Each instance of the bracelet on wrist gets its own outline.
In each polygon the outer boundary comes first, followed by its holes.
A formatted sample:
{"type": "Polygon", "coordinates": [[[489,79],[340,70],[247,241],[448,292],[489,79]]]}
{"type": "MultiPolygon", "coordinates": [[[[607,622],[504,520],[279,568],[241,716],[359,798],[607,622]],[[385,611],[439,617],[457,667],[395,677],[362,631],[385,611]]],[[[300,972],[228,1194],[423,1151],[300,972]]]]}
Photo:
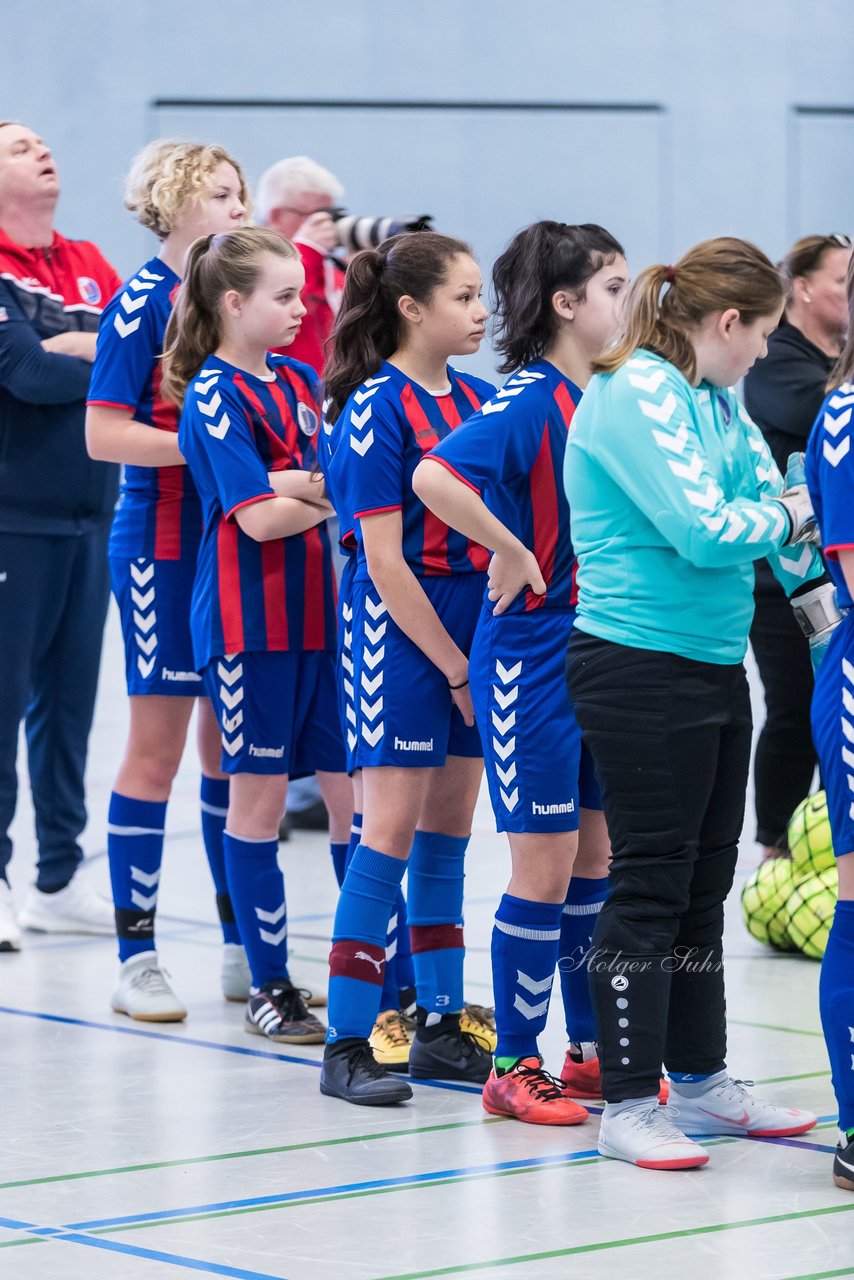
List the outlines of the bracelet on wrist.
{"type": "Polygon", "coordinates": [[[464,688],[470,683],[467,677],[462,683],[454,685],[449,683],[449,689],[455,691],[464,688]]]}

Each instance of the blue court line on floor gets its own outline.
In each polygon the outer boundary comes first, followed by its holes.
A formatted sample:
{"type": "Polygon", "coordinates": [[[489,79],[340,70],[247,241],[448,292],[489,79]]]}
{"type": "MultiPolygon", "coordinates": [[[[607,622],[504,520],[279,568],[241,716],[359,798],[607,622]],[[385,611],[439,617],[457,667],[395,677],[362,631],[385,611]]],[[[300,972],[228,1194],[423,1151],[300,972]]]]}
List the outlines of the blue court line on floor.
{"type": "Polygon", "coordinates": [[[583,1151],[441,1170],[427,1173],[333,1185],[256,1197],[191,1206],[185,1208],[71,1223],[63,1229],[85,1231],[104,1228],[118,1229],[135,1223],[152,1222],[214,1212],[222,1212],[270,1204],[282,1204],[311,1198],[347,1194],[368,1190],[427,1184],[460,1178],[474,1178],[514,1170],[544,1168],[569,1164],[575,1161],[597,1157],[599,1153],[596,1147],[583,1151]]]}
{"type": "MultiPolygon", "coordinates": [[[[196,1038],[126,1026],[118,1026],[62,1015],[57,1015],[5,1006],[0,1006],[0,1013],[89,1029],[104,1031],[120,1035],[145,1038],[159,1041],[265,1059],[293,1065],[307,1066],[319,1069],[321,1065],[320,1059],[309,1059],[293,1055],[240,1046],[208,1041],[196,1038]]],[[[446,1081],[417,1079],[407,1076],[401,1076],[416,1086],[480,1095],[483,1087],[446,1081]]]]}
{"type": "MultiPolygon", "coordinates": [[[[268,1195],[111,1218],[81,1221],[67,1224],[64,1229],[83,1231],[108,1228],[119,1230],[124,1227],[139,1223],[152,1223],[211,1213],[221,1213],[260,1206],[292,1203],[308,1199],[346,1195],[367,1191],[437,1184],[452,1179],[477,1178],[506,1172],[561,1167],[580,1160],[599,1159],[598,1147],[582,1151],[483,1164],[401,1176],[305,1189],[268,1195]]],[[[830,1151],[836,1149],[772,1138],[750,1140],[795,1145],[809,1150],[830,1151]]]]}
{"type": "MultiPolygon", "coordinates": [[[[181,1268],[227,1277],[231,1280],[285,1280],[284,1277],[229,1266],[191,1257],[150,1249],[121,1242],[79,1234],[64,1228],[42,1227],[32,1227],[28,1224],[18,1222],[17,1229],[27,1230],[30,1235],[41,1237],[53,1242],[76,1244],[109,1252],[161,1262],[181,1268]]],[[[13,1221],[0,1219],[0,1226],[13,1221]]]]}

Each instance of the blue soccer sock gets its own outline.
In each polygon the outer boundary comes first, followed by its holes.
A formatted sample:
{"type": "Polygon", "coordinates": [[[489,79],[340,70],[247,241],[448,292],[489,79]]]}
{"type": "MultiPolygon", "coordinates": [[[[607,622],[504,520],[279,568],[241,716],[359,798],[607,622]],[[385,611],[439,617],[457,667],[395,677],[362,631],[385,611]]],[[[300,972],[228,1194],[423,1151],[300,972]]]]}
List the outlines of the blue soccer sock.
{"type": "Polygon", "coordinates": [[[405,860],[392,857],[360,844],[353,853],[340,894],[333,930],[328,999],[328,1043],[351,1038],[367,1039],[377,1018],[384,975],[388,925],[396,895],[406,867],[405,860]]]}
{"type": "Polygon", "coordinates": [[[416,831],[409,862],[408,918],[417,992],[417,1006],[425,1014],[425,1026],[435,1025],[444,1014],[461,1012],[463,1005],[463,970],[464,956],[463,911],[464,859],[469,837],[453,837],[438,833],[416,831]]]}
{"type": "Polygon", "coordinates": [[[573,875],[569,887],[561,918],[561,933],[558,962],[568,1041],[577,1044],[596,1041],[597,1036],[596,1026],[589,986],[588,961],[593,930],[608,892],[608,878],[586,878],[573,875]]]}
{"type": "Polygon", "coordinates": [[[229,778],[214,778],[202,775],[200,794],[201,824],[203,840],[216,893],[216,901],[224,942],[239,945],[241,941],[228,889],[225,867],[225,858],[223,842],[229,799],[229,778]]]}
{"type": "Polygon", "coordinates": [[[496,1060],[511,1060],[538,1055],[537,1038],[545,1029],[561,934],[562,903],[545,903],[526,900],[504,894],[497,909],[492,937],[492,963],[498,1045],[495,1052],[496,1060]]]}
{"type": "Polygon", "coordinates": [[[334,872],[338,886],[342,886],[345,873],[347,857],[350,846],[349,842],[345,843],[334,842],[330,842],[330,849],[334,872]]]}
{"type": "Polygon", "coordinates": [[[360,813],[354,813],[352,821],[349,841],[345,858],[345,874],[354,853],[361,841],[363,820],[363,815],[360,813]]]}
{"type": "Polygon", "coordinates": [[[395,958],[395,973],[397,985],[399,992],[407,992],[415,989],[415,973],[412,955],[408,919],[408,910],[405,897],[400,889],[395,904],[395,909],[398,919],[398,939],[397,954],[395,958]]]}
{"type": "Polygon", "coordinates": [[[398,902],[401,895],[399,888],[389,921],[386,940],[384,976],[379,1008],[380,1014],[392,1009],[397,1010],[400,1006],[400,998],[397,977],[396,962],[401,933],[398,902]]]}
{"type": "Polygon", "coordinates": [[[108,858],[116,918],[119,958],[123,962],[135,955],[155,949],[155,915],[163,849],[167,803],[136,800],[113,791],[110,800],[108,818],[108,858]]]}
{"type": "Polygon", "coordinates": [[[284,879],[278,864],[278,843],[276,839],[246,839],[232,835],[226,830],[224,834],[224,849],[228,887],[240,937],[246,950],[254,987],[258,988],[274,979],[287,978],[287,924],[284,879]]]}
{"type": "Polygon", "coordinates": [[[842,900],[837,903],[820,974],[819,995],[821,1019],[831,1067],[832,1082],[839,1110],[839,1127],[846,1131],[854,1128],[854,901],[842,900]]]}

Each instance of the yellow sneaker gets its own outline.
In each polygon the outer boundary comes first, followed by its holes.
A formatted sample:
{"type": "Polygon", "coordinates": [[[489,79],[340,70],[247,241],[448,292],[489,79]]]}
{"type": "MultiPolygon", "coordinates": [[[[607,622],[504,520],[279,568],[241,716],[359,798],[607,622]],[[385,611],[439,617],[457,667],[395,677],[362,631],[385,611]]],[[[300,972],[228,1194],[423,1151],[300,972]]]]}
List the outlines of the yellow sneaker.
{"type": "Polygon", "coordinates": [[[497,1035],[495,1023],[494,1008],[465,1003],[460,1016],[460,1031],[476,1036],[490,1052],[494,1054],[497,1044],[497,1035]]]}
{"type": "Polygon", "coordinates": [[[410,1049],[412,1042],[412,1034],[407,1025],[406,1021],[398,1010],[391,1009],[379,1014],[369,1038],[370,1046],[376,1062],[387,1070],[404,1072],[408,1070],[410,1049]]]}

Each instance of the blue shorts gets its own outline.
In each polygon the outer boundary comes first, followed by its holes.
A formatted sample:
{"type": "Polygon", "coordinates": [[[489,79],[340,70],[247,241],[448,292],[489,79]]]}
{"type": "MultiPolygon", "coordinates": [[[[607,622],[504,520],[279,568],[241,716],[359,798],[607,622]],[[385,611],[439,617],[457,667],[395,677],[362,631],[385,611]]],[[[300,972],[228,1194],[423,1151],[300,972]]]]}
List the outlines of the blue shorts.
{"type": "Polygon", "coordinates": [[[317,771],[344,772],[346,763],[337,707],[334,654],[323,651],[272,652],[243,653],[213,658],[204,671],[204,685],[222,726],[222,771],[229,774],[244,773],[300,777],[317,771]]]}
{"type": "Polygon", "coordinates": [[[195,572],[195,560],[172,561],[109,556],[112,589],[119,609],[125,650],[127,688],[129,695],[197,696],[203,693],[202,677],[196,673],[190,630],[190,608],[195,572]]]}
{"type": "MultiPolygon", "coordinates": [[[[355,691],[347,710],[348,769],[387,766],[422,768],[443,766],[448,755],[478,758],[483,755],[477,726],[467,727],[451,698],[445,676],[393,622],[372,583],[357,580],[352,586],[352,656],[342,647],[341,664],[355,691]]],[[[442,577],[426,577],[418,579],[450,636],[465,654],[469,653],[483,598],[486,575],[476,572],[442,577]]]]}
{"type": "Polygon", "coordinates": [[[584,745],[566,687],[565,676],[566,649],[575,614],[543,608],[528,614],[512,614],[495,618],[487,608],[483,608],[471,652],[469,672],[474,709],[484,745],[485,770],[498,831],[521,833],[567,832],[579,829],[579,808],[603,809],[592,758],[584,745]]]}
{"type": "Polygon", "coordinates": [[[817,674],[811,712],[813,740],[819,757],[821,777],[826,793],[834,850],[837,857],[854,852],[854,612],[849,612],[833,635],[817,674]]]}

